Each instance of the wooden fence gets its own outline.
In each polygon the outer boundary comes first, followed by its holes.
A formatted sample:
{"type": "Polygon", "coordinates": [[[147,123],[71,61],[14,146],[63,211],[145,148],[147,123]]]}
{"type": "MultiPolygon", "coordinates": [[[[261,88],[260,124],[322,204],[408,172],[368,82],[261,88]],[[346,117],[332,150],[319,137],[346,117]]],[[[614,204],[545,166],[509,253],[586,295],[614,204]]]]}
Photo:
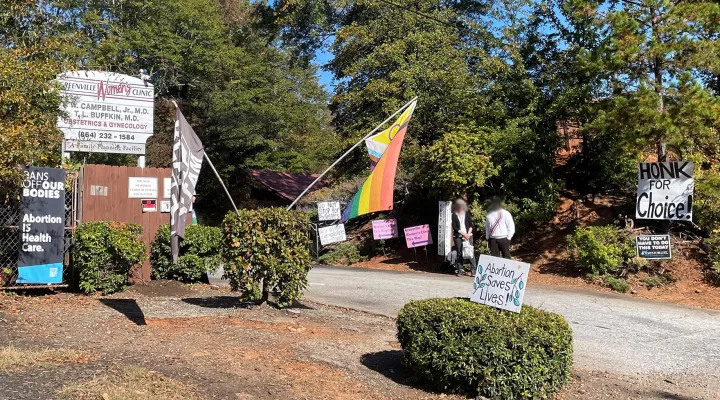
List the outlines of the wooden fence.
{"type": "MultiPolygon", "coordinates": [[[[161,224],[170,224],[170,213],[161,212],[161,202],[171,200],[164,197],[166,178],[171,177],[171,168],[150,168],[98,165],[85,165],[81,174],[80,218],[81,222],[100,221],[109,221],[130,222],[142,225],[143,229],[143,241],[149,246],[161,224]],[[157,196],[143,199],[156,199],[157,212],[143,212],[140,198],[129,198],[129,183],[130,177],[157,178],[157,196]]],[[[141,270],[134,273],[134,279],[150,280],[150,265],[147,260],[141,270]]]]}

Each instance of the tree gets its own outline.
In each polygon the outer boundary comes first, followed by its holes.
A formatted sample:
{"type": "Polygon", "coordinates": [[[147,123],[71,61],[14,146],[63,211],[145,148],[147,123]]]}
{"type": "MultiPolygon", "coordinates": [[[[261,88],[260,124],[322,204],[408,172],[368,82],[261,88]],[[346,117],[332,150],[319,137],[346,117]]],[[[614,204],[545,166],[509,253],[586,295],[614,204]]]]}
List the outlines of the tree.
{"type": "Polygon", "coordinates": [[[62,135],[56,125],[61,103],[58,85],[53,81],[58,73],[71,61],[74,51],[71,45],[72,37],[64,34],[52,11],[52,5],[44,1],[22,0],[3,1],[3,7],[0,11],[0,181],[5,189],[15,188],[23,178],[18,166],[27,164],[54,167],[60,164],[62,135]]]}
{"type": "Polygon", "coordinates": [[[681,155],[698,143],[707,142],[712,126],[716,126],[720,120],[720,109],[700,82],[699,72],[708,71],[716,73],[720,70],[720,44],[717,39],[720,32],[720,4],[711,1],[627,0],[603,2],[604,1],[574,1],[579,12],[596,14],[595,27],[606,34],[597,61],[607,73],[599,93],[601,116],[587,128],[591,130],[622,132],[622,137],[631,148],[644,148],[655,146],[659,161],[666,160],[669,149],[681,155]]]}

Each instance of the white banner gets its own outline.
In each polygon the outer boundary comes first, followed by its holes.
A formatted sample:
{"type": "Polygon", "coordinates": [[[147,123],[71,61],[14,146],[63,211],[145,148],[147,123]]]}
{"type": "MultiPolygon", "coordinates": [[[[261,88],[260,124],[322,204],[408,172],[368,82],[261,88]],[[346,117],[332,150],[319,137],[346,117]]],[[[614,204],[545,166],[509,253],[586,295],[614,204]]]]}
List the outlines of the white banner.
{"type": "Polygon", "coordinates": [[[639,180],[636,207],[636,219],[671,220],[685,220],[690,221],[692,217],[692,212],[694,181],[694,166],[692,162],[674,161],[676,162],[648,163],[639,163],[639,180]]]}
{"type": "Polygon", "coordinates": [[[154,109],[154,87],[141,79],[123,74],[95,71],[73,71],[60,74],[57,79],[63,87],[62,95],[65,101],[63,110],[66,116],[58,118],[58,127],[64,133],[65,139],[86,141],[115,142],[138,144],[144,144],[153,133],[154,109]]]}
{"type": "Polygon", "coordinates": [[[451,250],[453,240],[452,235],[452,220],[451,207],[452,203],[448,201],[439,201],[438,239],[438,255],[445,257],[451,250]]]}
{"type": "Polygon", "coordinates": [[[518,261],[485,255],[481,255],[478,261],[473,288],[470,298],[471,301],[518,313],[520,313],[530,268],[530,264],[518,261]]]}
{"type": "Polygon", "coordinates": [[[340,242],[346,241],[346,234],[344,224],[339,224],[326,227],[319,228],[318,231],[319,238],[321,245],[325,245],[340,242]]]}

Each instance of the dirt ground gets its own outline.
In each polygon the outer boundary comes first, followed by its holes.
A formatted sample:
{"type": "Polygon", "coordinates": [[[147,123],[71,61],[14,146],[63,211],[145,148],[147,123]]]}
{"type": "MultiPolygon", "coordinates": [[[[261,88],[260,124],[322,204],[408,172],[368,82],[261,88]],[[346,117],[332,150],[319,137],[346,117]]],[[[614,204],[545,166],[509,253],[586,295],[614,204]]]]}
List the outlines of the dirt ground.
{"type": "MultiPolygon", "coordinates": [[[[602,225],[611,223],[627,210],[622,197],[606,196],[593,199],[582,199],[574,209],[572,196],[568,193],[559,199],[557,212],[554,219],[513,246],[513,253],[515,257],[532,264],[532,272],[529,279],[532,284],[559,286],[610,292],[610,289],[590,282],[581,274],[574,271],[567,258],[567,244],[566,237],[573,232],[576,226],[602,225]]],[[[627,279],[633,290],[626,295],[630,296],[710,309],[720,309],[720,287],[710,285],[704,280],[702,261],[703,254],[698,250],[698,240],[681,240],[673,238],[673,260],[663,263],[663,268],[673,276],[676,281],[660,287],[648,288],[641,279],[649,275],[645,272],[629,275],[627,279]]],[[[388,270],[433,273],[451,273],[443,270],[441,261],[435,254],[437,250],[435,246],[428,246],[426,257],[425,248],[405,249],[396,254],[376,257],[352,265],[359,267],[388,270]]],[[[638,227],[636,234],[647,233],[638,227]]]]}
{"type": "MultiPolygon", "coordinates": [[[[63,293],[27,296],[0,293],[0,388],[0,399],[186,399],[460,399],[465,397],[430,392],[404,367],[392,319],[308,302],[288,310],[278,310],[268,306],[251,308],[243,307],[233,293],[203,285],[188,286],[173,282],[152,282],[147,286],[136,285],[127,292],[105,297],[92,297],[63,293]],[[28,362],[17,363],[24,356],[28,362]]],[[[570,386],[559,399],[710,399],[702,386],[680,388],[661,377],[616,376],[604,373],[576,370],[570,386]]]]}

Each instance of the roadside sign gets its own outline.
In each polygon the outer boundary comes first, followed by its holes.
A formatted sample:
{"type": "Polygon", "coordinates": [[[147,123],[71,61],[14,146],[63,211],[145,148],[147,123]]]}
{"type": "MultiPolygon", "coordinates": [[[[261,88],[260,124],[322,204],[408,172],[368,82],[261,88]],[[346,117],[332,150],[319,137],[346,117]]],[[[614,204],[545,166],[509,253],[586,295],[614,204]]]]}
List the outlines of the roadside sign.
{"type": "Polygon", "coordinates": [[[128,184],[128,198],[158,198],[158,177],[129,177],[128,184]]]}
{"type": "Polygon", "coordinates": [[[671,248],[670,235],[640,235],[636,237],[636,244],[637,256],[648,259],[671,259],[671,248]]]}
{"type": "Polygon", "coordinates": [[[444,257],[451,252],[452,240],[452,230],[451,207],[452,203],[448,201],[439,201],[438,235],[438,254],[444,257]]]}
{"type": "Polygon", "coordinates": [[[320,228],[319,227],[318,232],[319,238],[321,245],[325,245],[340,242],[346,241],[346,234],[344,224],[339,224],[320,228]]]}
{"type": "Polygon", "coordinates": [[[473,283],[473,290],[470,297],[471,301],[514,312],[520,313],[530,268],[530,264],[514,260],[482,255],[479,258],[473,283]]]}
{"type": "Polygon", "coordinates": [[[398,237],[397,221],[394,219],[386,219],[382,220],[373,220],[372,222],[373,236],[374,240],[378,240],[394,238],[398,237]]]}
{"type": "Polygon", "coordinates": [[[433,244],[432,237],[429,225],[425,224],[427,225],[423,225],[406,228],[404,230],[407,248],[419,247],[433,244]]]}
{"type": "Polygon", "coordinates": [[[338,202],[317,202],[318,212],[318,221],[332,221],[341,219],[340,203],[338,202]]]}

